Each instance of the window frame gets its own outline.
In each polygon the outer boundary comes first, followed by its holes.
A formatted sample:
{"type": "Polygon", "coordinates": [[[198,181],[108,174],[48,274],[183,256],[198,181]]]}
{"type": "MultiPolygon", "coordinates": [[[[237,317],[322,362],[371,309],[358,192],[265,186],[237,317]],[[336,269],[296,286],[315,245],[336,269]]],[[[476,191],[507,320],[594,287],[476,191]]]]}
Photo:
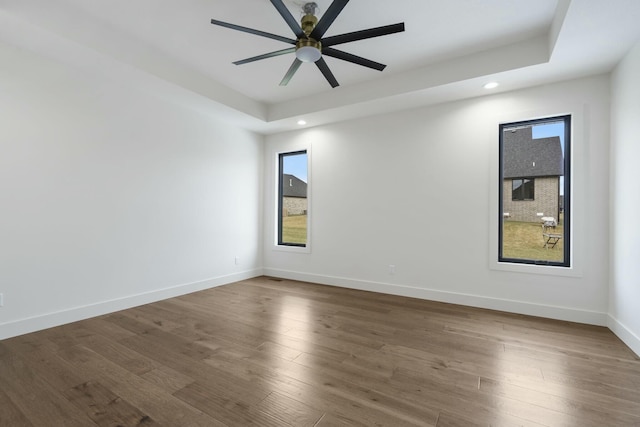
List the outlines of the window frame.
{"type": "Polygon", "coordinates": [[[284,151],[275,153],[276,157],[275,173],[276,177],[275,199],[275,238],[274,246],[279,250],[298,252],[310,252],[310,214],[311,208],[310,183],[310,147],[284,151]],[[306,243],[284,242],[282,238],[283,231],[282,226],[282,212],[284,205],[283,189],[284,181],[283,165],[285,157],[290,156],[299,155],[304,153],[307,158],[307,229],[306,243]]]}
{"type": "Polygon", "coordinates": [[[497,243],[498,257],[498,263],[517,265],[528,265],[558,267],[570,269],[572,265],[572,190],[572,177],[571,168],[572,162],[573,114],[561,114],[542,118],[504,122],[499,123],[498,166],[498,239],[497,243]],[[503,226],[505,219],[503,214],[504,186],[504,173],[503,169],[504,151],[504,129],[527,126],[532,126],[560,121],[564,121],[564,136],[563,169],[564,184],[562,188],[564,193],[563,208],[564,215],[563,220],[563,262],[544,260],[539,260],[516,258],[508,258],[503,255],[503,226]]]}

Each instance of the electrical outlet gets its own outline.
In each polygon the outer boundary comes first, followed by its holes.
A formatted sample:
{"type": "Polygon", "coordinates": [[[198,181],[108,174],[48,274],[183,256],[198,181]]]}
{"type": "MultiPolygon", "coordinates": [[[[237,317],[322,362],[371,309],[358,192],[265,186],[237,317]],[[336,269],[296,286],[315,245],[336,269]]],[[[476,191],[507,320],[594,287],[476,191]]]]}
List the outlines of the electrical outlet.
{"type": "Polygon", "coordinates": [[[237,255],[235,258],[235,265],[239,265],[240,263],[240,259],[237,255]]]}
{"type": "Polygon", "coordinates": [[[389,265],[389,274],[393,275],[394,273],[395,275],[396,267],[395,265],[389,265]]]}

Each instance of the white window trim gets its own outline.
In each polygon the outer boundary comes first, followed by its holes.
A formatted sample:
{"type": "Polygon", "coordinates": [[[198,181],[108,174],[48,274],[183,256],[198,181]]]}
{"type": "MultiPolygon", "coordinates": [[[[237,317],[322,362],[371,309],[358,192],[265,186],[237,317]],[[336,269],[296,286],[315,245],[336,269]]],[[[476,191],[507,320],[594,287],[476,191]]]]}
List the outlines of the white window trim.
{"type": "Polygon", "coordinates": [[[286,149],[278,150],[273,154],[273,186],[273,194],[272,201],[274,205],[273,207],[272,238],[273,243],[272,248],[275,251],[307,254],[311,253],[311,235],[312,199],[312,179],[311,166],[312,162],[311,143],[306,144],[296,145],[286,149]],[[307,239],[305,247],[297,246],[282,245],[278,244],[278,218],[279,214],[278,210],[279,184],[279,158],[280,154],[284,154],[306,150],[307,157],[307,239]]]}
{"type": "Polygon", "coordinates": [[[585,189],[589,187],[584,164],[576,168],[576,159],[582,159],[581,164],[586,161],[587,140],[585,129],[585,104],[579,105],[569,105],[551,112],[547,110],[543,111],[537,110],[533,111],[515,112],[496,117],[495,126],[490,127],[492,134],[490,139],[493,149],[490,164],[491,170],[490,174],[491,184],[489,194],[489,216],[490,220],[489,257],[489,267],[492,270],[569,277],[582,277],[585,257],[586,226],[585,221],[586,216],[579,213],[585,211],[585,189]],[[571,194],[571,205],[570,240],[571,250],[569,267],[503,262],[498,262],[499,237],[499,158],[498,129],[501,124],[557,117],[571,114],[571,136],[570,140],[571,164],[570,176],[571,194]]]}

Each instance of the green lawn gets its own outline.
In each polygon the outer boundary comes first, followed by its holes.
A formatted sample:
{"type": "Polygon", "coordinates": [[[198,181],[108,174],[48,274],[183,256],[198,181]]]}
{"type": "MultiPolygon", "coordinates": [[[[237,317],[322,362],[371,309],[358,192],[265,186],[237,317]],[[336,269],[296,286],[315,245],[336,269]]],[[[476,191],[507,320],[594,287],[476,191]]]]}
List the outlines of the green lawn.
{"type": "MultiPolygon", "coordinates": [[[[540,223],[521,222],[505,220],[503,223],[503,256],[507,258],[514,258],[545,261],[555,261],[562,262],[564,254],[563,245],[563,240],[562,238],[554,248],[544,248],[544,242],[542,232],[542,227],[540,223]]],[[[550,232],[556,234],[564,234],[562,220],[555,230],[551,229],[550,232]]]]}
{"type": "Polygon", "coordinates": [[[306,244],[307,240],[307,215],[297,215],[295,216],[291,216],[283,217],[282,229],[283,233],[283,242],[290,243],[299,243],[306,244]]]}

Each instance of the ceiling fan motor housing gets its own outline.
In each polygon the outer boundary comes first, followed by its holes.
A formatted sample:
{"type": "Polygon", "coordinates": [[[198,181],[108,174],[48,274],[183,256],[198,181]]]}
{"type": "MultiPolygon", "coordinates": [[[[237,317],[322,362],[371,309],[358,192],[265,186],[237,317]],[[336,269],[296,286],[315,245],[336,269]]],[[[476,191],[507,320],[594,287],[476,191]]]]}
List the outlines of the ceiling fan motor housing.
{"type": "Polygon", "coordinates": [[[319,60],[321,56],[321,51],[322,47],[321,42],[309,37],[317,24],[318,20],[313,14],[305,14],[301,21],[301,27],[306,37],[299,38],[296,43],[296,57],[303,62],[315,62],[319,60]]]}
{"type": "Polygon", "coordinates": [[[296,56],[300,61],[305,62],[315,62],[319,60],[321,56],[321,43],[313,39],[309,38],[307,39],[299,39],[296,43],[296,56]]]}

